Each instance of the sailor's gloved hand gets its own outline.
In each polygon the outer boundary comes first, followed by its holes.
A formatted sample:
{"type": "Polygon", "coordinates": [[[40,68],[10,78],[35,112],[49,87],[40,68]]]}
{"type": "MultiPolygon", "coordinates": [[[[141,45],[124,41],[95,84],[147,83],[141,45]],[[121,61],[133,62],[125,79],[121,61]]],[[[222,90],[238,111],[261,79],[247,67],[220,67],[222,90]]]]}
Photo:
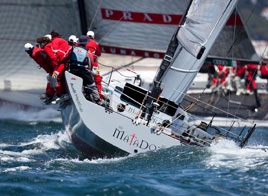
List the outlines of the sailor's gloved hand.
{"type": "Polygon", "coordinates": [[[53,78],[58,78],[56,77],[60,74],[59,73],[58,71],[54,71],[52,75],[53,78]]]}

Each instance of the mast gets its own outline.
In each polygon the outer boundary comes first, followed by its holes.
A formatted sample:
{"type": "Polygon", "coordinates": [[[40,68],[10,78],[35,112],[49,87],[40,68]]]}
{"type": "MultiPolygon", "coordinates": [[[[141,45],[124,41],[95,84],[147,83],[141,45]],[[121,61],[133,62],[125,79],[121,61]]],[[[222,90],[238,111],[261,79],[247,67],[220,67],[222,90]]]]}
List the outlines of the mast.
{"type": "Polygon", "coordinates": [[[148,109],[148,114],[147,118],[148,124],[150,121],[153,113],[155,109],[155,104],[152,103],[160,96],[160,95],[162,91],[161,86],[161,80],[163,76],[166,72],[170,66],[174,55],[176,50],[178,46],[178,43],[177,34],[181,26],[185,22],[188,11],[189,10],[193,0],[191,0],[188,5],[186,10],[182,18],[181,19],[180,23],[177,28],[171,39],[166,53],[160,65],[159,71],[158,72],[153,81],[152,87],[149,96],[147,96],[147,98],[144,111],[143,112],[142,117],[144,117],[147,109],[148,109]]]}
{"type": "Polygon", "coordinates": [[[83,35],[86,35],[87,31],[87,19],[86,15],[85,4],[84,0],[77,0],[79,11],[80,20],[81,26],[81,30],[83,35]]]}

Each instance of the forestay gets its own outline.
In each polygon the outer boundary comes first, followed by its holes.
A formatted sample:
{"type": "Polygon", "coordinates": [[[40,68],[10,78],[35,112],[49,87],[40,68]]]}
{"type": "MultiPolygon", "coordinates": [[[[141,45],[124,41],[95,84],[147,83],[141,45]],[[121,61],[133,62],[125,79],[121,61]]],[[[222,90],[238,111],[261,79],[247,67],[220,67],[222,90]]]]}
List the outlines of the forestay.
{"type": "Polygon", "coordinates": [[[223,28],[226,22],[232,13],[238,1],[239,0],[194,0],[191,5],[187,15],[186,20],[179,30],[177,36],[179,43],[179,45],[172,61],[169,69],[163,77],[162,82],[165,87],[163,91],[162,96],[177,103],[180,103],[185,93],[189,88],[191,83],[201,67],[208,53],[220,32],[223,28]]]}

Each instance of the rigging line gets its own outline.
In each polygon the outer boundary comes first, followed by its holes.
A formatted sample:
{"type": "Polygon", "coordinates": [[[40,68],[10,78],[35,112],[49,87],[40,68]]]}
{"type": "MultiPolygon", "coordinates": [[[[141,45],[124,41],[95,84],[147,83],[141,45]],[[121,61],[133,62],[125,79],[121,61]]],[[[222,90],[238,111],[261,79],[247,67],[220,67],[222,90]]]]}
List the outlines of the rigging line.
{"type": "Polygon", "coordinates": [[[100,45],[102,41],[103,41],[104,37],[108,36],[110,34],[116,29],[116,25],[119,24],[122,19],[123,19],[124,15],[116,22],[116,23],[111,26],[112,27],[110,31],[109,31],[103,36],[99,42],[100,45]]]}
{"type": "MultiPolygon", "coordinates": [[[[204,88],[202,92],[199,96],[195,101],[196,102],[192,103],[189,105],[184,109],[182,109],[186,112],[191,109],[195,104],[196,106],[196,104],[200,98],[203,94],[206,88],[204,88]]],[[[167,128],[169,126],[181,117],[183,114],[181,114],[177,116],[174,120],[164,127],[165,128],[167,128]]]]}
{"type": "Polygon", "coordinates": [[[141,105],[137,114],[135,118],[136,119],[138,119],[140,115],[144,104],[146,99],[147,99],[147,97],[149,93],[148,92],[150,91],[147,91],[146,95],[145,95],[141,105]]]}
{"type": "MultiPolygon", "coordinates": [[[[235,14],[235,20],[234,22],[235,26],[234,24],[233,35],[233,43],[235,40],[236,29],[237,17],[237,10],[238,4],[236,5],[235,14]]],[[[232,75],[232,69],[233,68],[229,69],[229,80],[230,84],[229,84],[232,88],[231,78],[232,80],[231,76],[232,78],[231,73],[232,75]]],[[[230,112],[230,101],[231,95],[229,92],[228,98],[229,102],[228,100],[227,111],[230,112]]],[[[234,50],[232,50],[232,60],[234,56],[234,50]]],[[[228,118],[228,113],[226,117],[228,118]]]]}
{"type": "MultiPolygon", "coordinates": [[[[254,13],[257,6],[257,4],[255,4],[255,5],[251,11],[250,15],[249,16],[245,22],[244,26],[243,24],[244,28],[245,28],[245,27],[249,21],[250,19],[253,15],[253,13],[254,13]]],[[[239,39],[235,39],[235,40],[232,44],[227,52],[226,56],[228,56],[232,49],[236,43],[236,41],[237,43],[239,39]]],[[[247,31],[250,31],[248,28],[247,31]]]]}
{"type": "Polygon", "coordinates": [[[135,76],[127,76],[123,74],[117,70],[114,70],[114,72],[116,72],[120,74],[122,76],[128,78],[135,78],[135,76]]]}
{"type": "MultiPolygon", "coordinates": [[[[267,53],[267,57],[265,55],[266,51],[268,47],[268,43],[266,41],[266,46],[262,54],[262,58],[266,58],[265,57],[267,58],[268,58],[268,54],[267,53]]],[[[260,64],[262,64],[261,62],[260,64]]],[[[262,60],[261,59],[261,61],[262,61],[262,60]]]]}
{"type": "MultiPolygon", "coordinates": [[[[227,113],[227,111],[221,109],[216,107],[217,106],[214,106],[205,102],[201,100],[199,100],[199,102],[208,106],[212,107],[212,108],[224,113],[227,113]]],[[[228,113],[229,115],[233,117],[241,120],[245,121],[247,120],[240,117],[230,113],[228,113]]],[[[191,98],[196,100],[197,98],[191,96],[187,94],[185,96],[191,97],[191,98]]]]}
{"type": "MultiPolygon", "coordinates": [[[[240,104],[239,104],[237,109],[235,113],[235,115],[238,113],[241,105],[246,96],[246,95],[245,93],[242,97],[240,104]]],[[[249,82],[249,86],[251,84],[252,86],[252,82],[253,78],[252,76],[250,81],[249,82]]],[[[258,69],[255,69],[253,73],[253,75],[258,74],[256,73],[258,69]]],[[[256,90],[257,90],[257,89],[256,88],[256,90]]],[[[257,104],[258,104],[258,103],[257,102],[257,104]]]]}
{"type": "Polygon", "coordinates": [[[98,61],[98,65],[99,63],[100,65],[105,67],[114,68],[113,66],[107,65],[104,64],[98,61]]]}
{"type": "Polygon", "coordinates": [[[144,59],[146,57],[142,57],[136,60],[131,62],[131,63],[124,65],[118,67],[113,69],[113,70],[102,75],[103,76],[105,76],[111,74],[115,71],[117,71],[123,68],[127,67],[136,63],[144,59]]]}
{"type": "Polygon", "coordinates": [[[99,11],[103,0],[101,0],[95,12],[94,16],[88,29],[90,30],[92,26],[95,21],[97,14],[98,12],[99,14],[98,10],[99,11]]]}

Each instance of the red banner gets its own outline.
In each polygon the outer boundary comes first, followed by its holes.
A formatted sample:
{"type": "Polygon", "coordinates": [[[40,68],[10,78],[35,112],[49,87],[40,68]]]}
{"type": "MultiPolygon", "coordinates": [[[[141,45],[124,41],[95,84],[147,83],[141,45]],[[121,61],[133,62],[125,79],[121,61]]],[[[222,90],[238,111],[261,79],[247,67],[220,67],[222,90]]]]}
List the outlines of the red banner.
{"type": "Polygon", "coordinates": [[[101,50],[103,53],[107,53],[121,55],[139,56],[142,57],[158,58],[162,59],[163,58],[165,53],[163,52],[145,51],[147,50],[132,49],[109,46],[101,45],[100,44],[101,50]]]}
{"type": "Polygon", "coordinates": [[[134,12],[115,10],[101,8],[102,18],[105,19],[110,20],[114,20],[128,22],[145,23],[158,24],[177,25],[182,17],[182,15],[166,14],[143,13],[139,12],[134,12]]]}
{"type": "MultiPolygon", "coordinates": [[[[138,12],[131,12],[127,11],[115,10],[101,8],[101,10],[102,18],[108,20],[112,20],[128,22],[142,23],[155,24],[178,25],[183,15],[167,14],[146,13],[138,12]]],[[[242,26],[242,22],[241,19],[238,14],[232,14],[226,24],[228,26],[242,26]]]]}

